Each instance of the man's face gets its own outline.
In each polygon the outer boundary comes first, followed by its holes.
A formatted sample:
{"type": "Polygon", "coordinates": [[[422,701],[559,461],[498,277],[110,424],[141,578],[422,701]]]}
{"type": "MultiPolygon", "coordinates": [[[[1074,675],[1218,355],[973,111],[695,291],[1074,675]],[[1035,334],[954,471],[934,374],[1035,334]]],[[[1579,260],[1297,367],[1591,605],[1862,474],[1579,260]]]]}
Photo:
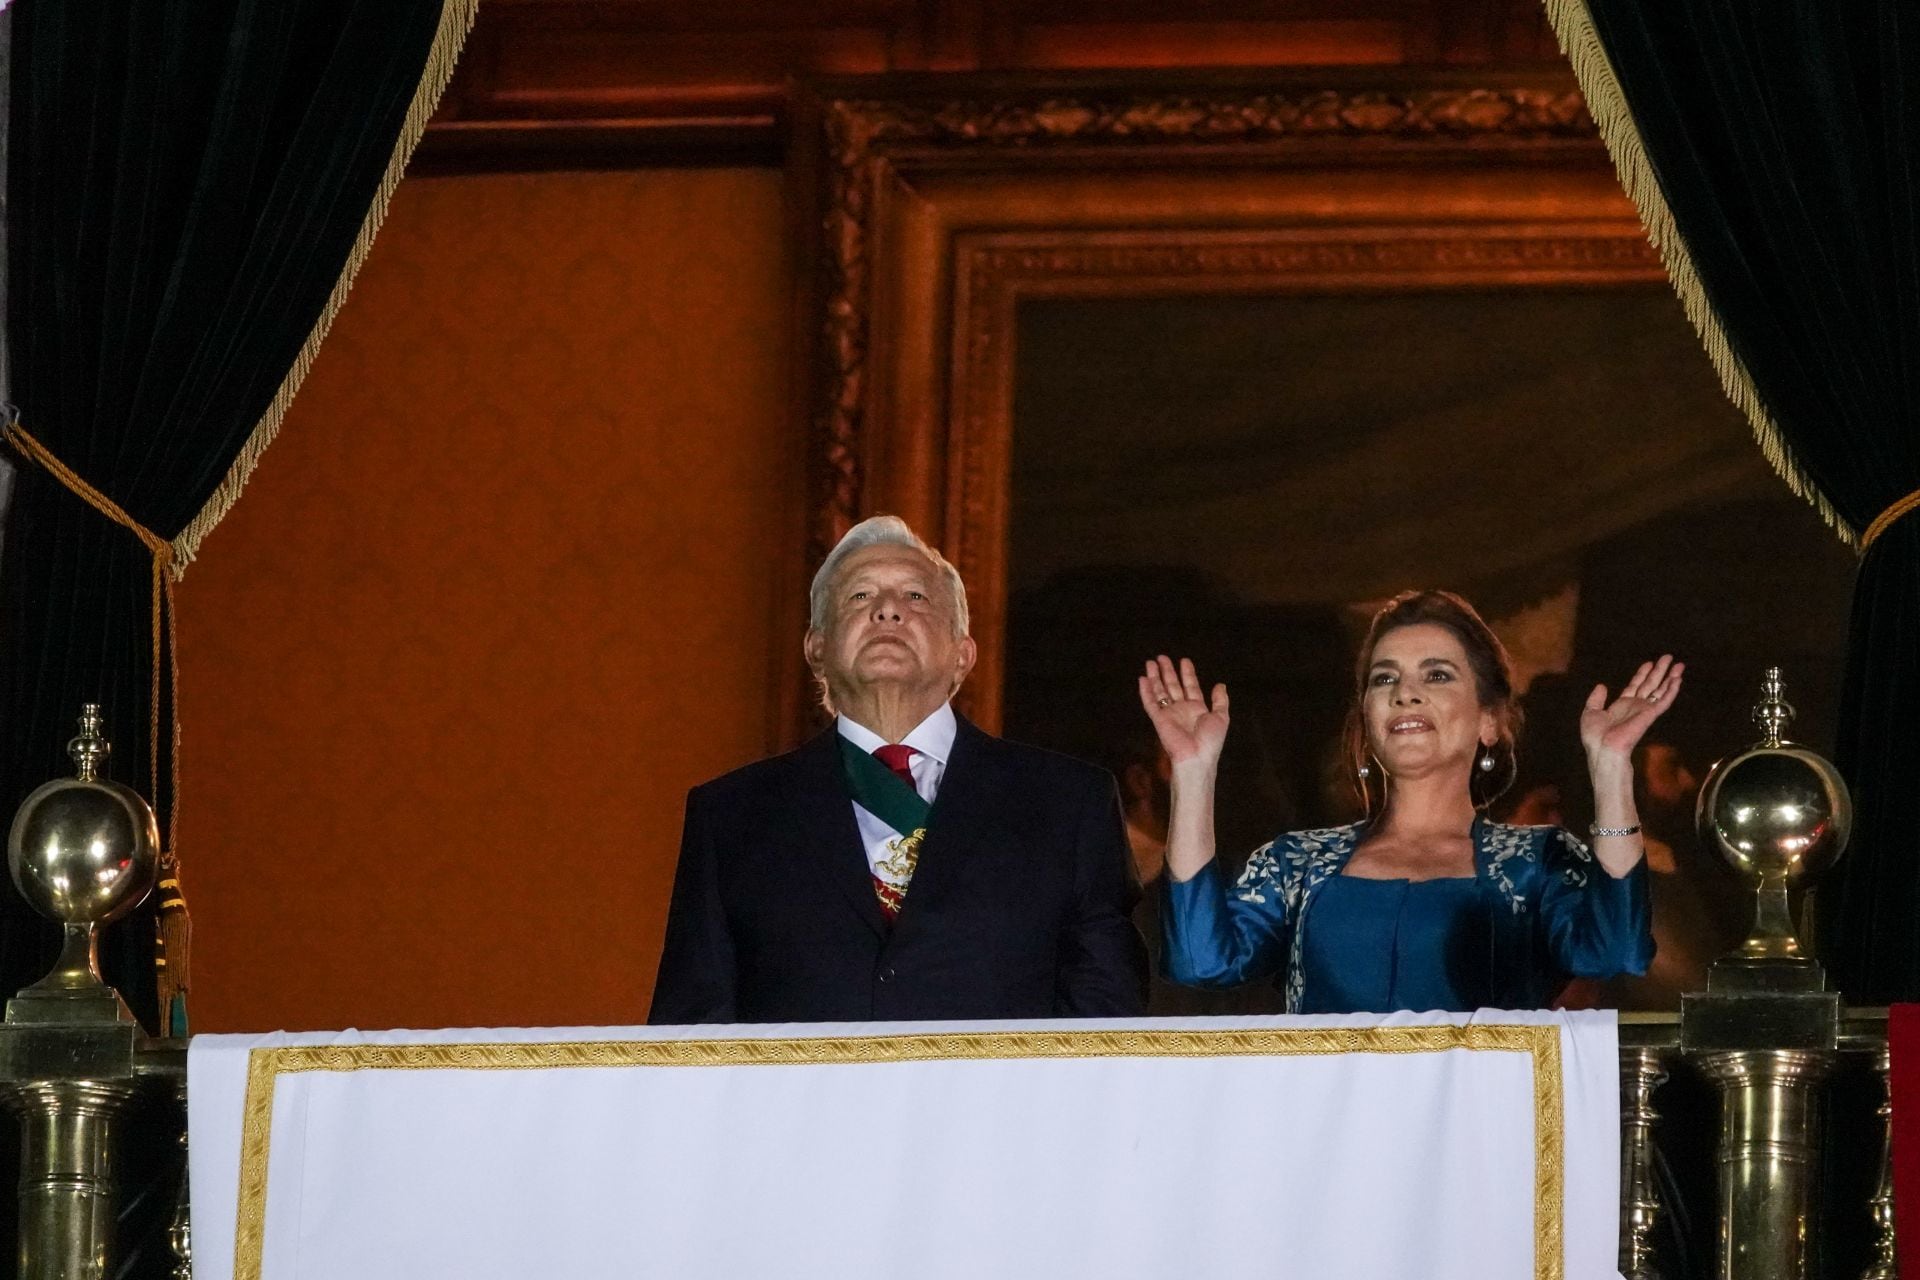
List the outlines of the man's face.
{"type": "Polygon", "coordinates": [[[972,638],[954,635],[955,604],[933,562],[912,547],[880,543],[854,552],[839,567],[829,594],[825,631],[809,631],[805,645],[808,664],[840,702],[859,691],[890,684],[907,691],[946,698],[972,668],[976,652],[972,638]]]}

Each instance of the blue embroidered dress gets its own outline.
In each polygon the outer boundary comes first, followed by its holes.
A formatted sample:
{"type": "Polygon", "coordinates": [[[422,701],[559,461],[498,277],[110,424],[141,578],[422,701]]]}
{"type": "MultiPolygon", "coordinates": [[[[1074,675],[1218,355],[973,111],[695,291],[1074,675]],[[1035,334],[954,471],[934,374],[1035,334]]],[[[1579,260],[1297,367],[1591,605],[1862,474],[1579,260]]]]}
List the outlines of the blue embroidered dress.
{"type": "Polygon", "coordinates": [[[1182,984],[1228,988],[1269,974],[1280,978],[1287,1012],[1385,1012],[1397,1009],[1541,1008],[1570,977],[1604,978],[1644,972],[1653,954],[1645,860],[1623,878],[1610,877],[1581,842],[1559,828],[1510,826],[1476,819],[1473,829],[1476,875],[1469,880],[1365,881],[1340,876],[1364,835],[1364,824],[1288,833],[1254,853],[1237,882],[1230,887],[1214,862],[1189,881],[1168,883],[1163,925],[1167,975],[1182,984]]]}

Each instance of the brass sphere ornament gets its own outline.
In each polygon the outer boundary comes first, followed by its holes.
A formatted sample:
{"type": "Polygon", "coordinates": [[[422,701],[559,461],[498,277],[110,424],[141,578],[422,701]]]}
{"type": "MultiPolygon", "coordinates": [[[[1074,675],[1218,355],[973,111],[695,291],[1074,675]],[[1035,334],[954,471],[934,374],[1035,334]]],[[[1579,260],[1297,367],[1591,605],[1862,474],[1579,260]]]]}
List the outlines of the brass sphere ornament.
{"type": "Polygon", "coordinates": [[[1831,761],[1784,738],[1794,710],[1784,699],[1780,669],[1769,668],[1753,715],[1764,736],[1752,747],[1713,766],[1696,803],[1696,824],[1702,840],[1755,889],[1755,916],[1749,936],[1727,960],[1739,963],[1813,965],[1794,932],[1788,891],[1804,887],[1837,861],[1849,841],[1853,809],[1848,788],[1831,761]]]}
{"type": "MultiPolygon", "coordinates": [[[[97,961],[97,929],[137,907],[155,883],[159,838],[154,811],[137,792],[104,778],[104,764],[112,748],[103,735],[99,705],[87,704],[80,715],[80,732],[67,746],[77,776],[45,783],[30,794],[14,816],[8,840],[8,868],[23,898],[39,912],[61,923],[66,931],[62,954],[51,974],[24,990],[9,1009],[8,1020],[16,1021],[14,1007],[26,1001],[57,1000],[90,1006],[113,994],[100,977],[97,961]]],[[[35,1006],[37,1013],[57,1020],[63,1017],[51,1006],[35,1006]]]]}

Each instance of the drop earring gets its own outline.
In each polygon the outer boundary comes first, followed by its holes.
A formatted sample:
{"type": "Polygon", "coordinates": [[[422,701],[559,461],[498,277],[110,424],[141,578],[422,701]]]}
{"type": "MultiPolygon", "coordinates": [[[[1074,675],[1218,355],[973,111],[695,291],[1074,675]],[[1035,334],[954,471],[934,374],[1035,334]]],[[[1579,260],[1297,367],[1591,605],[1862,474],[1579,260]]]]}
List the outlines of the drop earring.
{"type": "Polygon", "coordinates": [[[1364,781],[1371,777],[1372,771],[1370,764],[1363,763],[1358,766],[1356,773],[1358,778],[1364,781]]]}
{"type": "Polygon", "coordinates": [[[1478,768],[1484,773],[1489,773],[1495,768],[1495,759],[1489,747],[1479,759],[1478,768]]]}

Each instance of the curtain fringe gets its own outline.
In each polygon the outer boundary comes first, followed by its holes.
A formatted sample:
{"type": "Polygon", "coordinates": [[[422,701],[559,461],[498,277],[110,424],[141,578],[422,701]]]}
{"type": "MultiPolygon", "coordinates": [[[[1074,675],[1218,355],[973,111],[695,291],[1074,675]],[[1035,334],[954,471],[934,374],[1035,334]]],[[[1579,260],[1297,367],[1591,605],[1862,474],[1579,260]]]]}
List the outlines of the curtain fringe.
{"type": "Polygon", "coordinates": [[[320,348],[349,293],[385,217],[394,192],[450,80],[462,48],[474,22],[479,0],[443,0],[440,19],[421,77],[387,167],[346,262],[325,305],[268,408],[243,445],[219,485],[205,505],[173,541],[172,573],[176,579],[183,575],[201,543],[234,505],[259,461],[275,437],[320,348]]]}
{"type": "Polygon", "coordinates": [[[1587,0],[1544,0],[1547,17],[1567,57],[1626,193],[1636,207],[1652,245],[1659,252],[1671,282],[1732,403],[1746,415],[1762,453],[1791,490],[1808,502],[1845,543],[1859,551],[1860,537],[1801,468],[1755,388],[1749,372],[1731,346],[1718,316],[1713,310],[1651,166],[1615,72],[1594,27],[1587,0]]]}

